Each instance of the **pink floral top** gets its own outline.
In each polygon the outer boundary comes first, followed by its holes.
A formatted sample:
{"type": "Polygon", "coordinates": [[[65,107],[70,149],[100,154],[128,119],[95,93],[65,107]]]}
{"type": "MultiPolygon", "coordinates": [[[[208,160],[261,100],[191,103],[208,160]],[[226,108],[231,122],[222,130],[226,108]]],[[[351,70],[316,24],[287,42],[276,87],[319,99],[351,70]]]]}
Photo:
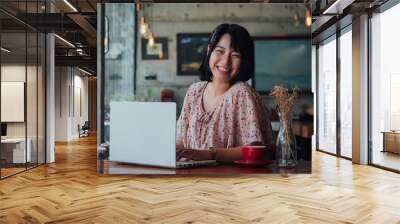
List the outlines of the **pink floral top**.
{"type": "Polygon", "coordinates": [[[203,105],[203,94],[208,82],[198,82],[190,86],[186,94],[180,117],[177,122],[177,142],[182,142],[184,147],[194,149],[209,149],[210,147],[221,148],[227,148],[248,145],[254,142],[260,142],[263,144],[271,144],[272,138],[272,132],[270,123],[268,113],[260,96],[251,86],[243,82],[239,82],[230,87],[216,107],[209,111],[205,111],[203,105]]]}

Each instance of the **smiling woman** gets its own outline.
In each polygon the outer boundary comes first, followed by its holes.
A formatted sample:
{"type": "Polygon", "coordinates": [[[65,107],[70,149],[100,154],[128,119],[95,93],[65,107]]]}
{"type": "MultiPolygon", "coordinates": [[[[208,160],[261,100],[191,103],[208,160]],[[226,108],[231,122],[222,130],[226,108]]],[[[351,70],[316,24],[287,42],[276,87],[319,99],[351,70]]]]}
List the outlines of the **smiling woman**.
{"type": "Polygon", "coordinates": [[[177,129],[177,148],[179,156],[194,160],[216,159],[221,162],[231,162],[242,158],[240,148],[245,145],[263,144],[268,146],[272,144],[271,126],[268,113],[258,93],[246,83],[254,74],[254,47],[253,40],[246,29],[236,24],[221,24],[212,32],[200,69],[202,81],[192,85],[187,92],[181,114],[178,120],[177,129]]]}

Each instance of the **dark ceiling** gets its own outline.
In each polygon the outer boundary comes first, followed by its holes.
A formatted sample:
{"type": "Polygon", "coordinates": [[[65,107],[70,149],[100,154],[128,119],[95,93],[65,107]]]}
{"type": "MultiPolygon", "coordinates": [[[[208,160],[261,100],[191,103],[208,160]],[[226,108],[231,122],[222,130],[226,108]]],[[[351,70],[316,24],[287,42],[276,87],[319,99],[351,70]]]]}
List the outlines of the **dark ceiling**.
{"type": "MultiPolygon", "coordinates": [[[[47,0],[48,4],[46,6],[46,0],[0,0],[0,27],[6,42],[14,41],[12,48],[23,50],[25,45],[25,40],[18,37],[18,33],[27,31],[49,32],[53,32],[76,46],[73,48],[58,38],[55,38],[56,50],[56,65],[68,65],[85,66],[93,71],[96,71],[96,57],[97,3],[104,2],[135,2],[131,0],[69,0],[66,2],[63,0],[47,0]]],[[[313,17],[313,36],[319,35],[333,24],[344,15],[331,16],[322,14],[323,11],[333,4],[336,0],[266,0],[244,1],[220,0],[212,2],[258,2],[281,3],[307,3],[311,6],[313,17]]],[[[382,4],[388,0],[345,0],[352,3],[344,12],[355,14],[369,8],[373,8],[382,4]]],[[[167,0],[160,0],[150,1],[142,0],[141,3],[152,2],[172,2],[167,0]]],[[[33,43],[28,45],[27,53],[34,51],[30,48],[35,46],[33,43]]],[[[186,0],[179,0],[173,2],[194,2],[186,0]]],[[[211,2],[206,0],[197,2],[211,2]]]]}
{"type": "Polygon", "coordinates": [[[28,44],[25,51],[25,35],[20,33],[28,32],[27,41],[30,42],[34,35],[29,35],[30,32],[36,33],[51,32],[56,34],[74,45],[74,47],[66,43],[59,38],[55,38],[56,65],[67,65],[84,66],[92,71],[96,71],[96,37],[97,19],[96,6],[101,0],[68,0],[72,7],[62,0],[47,0],[47,6],[45,0],[0,0],[0,28],[2,32],[2,43],[13,50],[10,54],[7,55],[9,59],[17,58],[27,54],[29,59],[35,53],[37,44],[28,44]]]}

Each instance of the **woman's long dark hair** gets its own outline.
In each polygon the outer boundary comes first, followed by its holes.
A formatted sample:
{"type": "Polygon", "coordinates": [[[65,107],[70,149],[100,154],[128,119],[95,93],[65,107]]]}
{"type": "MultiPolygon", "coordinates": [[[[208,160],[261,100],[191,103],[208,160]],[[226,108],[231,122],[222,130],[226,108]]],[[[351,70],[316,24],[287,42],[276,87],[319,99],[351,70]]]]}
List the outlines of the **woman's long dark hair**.
{"type": "Polygon", "coordinates": [[[235,24],[219,24],[212,33],[209,39],[208,44],[208,51],[206,47],[204,54],[201,65],[199,69],[200,73],[200,80],[205,81],[212,81],[212,73],[209,66],[210,55],[214,50],[221,38],[225,34],[229,34],[231,38],[231,48],[240,53],[241,57],[241,63],[238,75],[232,80],[229,81],[233,84],[239,81],[248,81],[254,74],[254,43],[248,31],[243,27],[239,25],[235,24]]]}

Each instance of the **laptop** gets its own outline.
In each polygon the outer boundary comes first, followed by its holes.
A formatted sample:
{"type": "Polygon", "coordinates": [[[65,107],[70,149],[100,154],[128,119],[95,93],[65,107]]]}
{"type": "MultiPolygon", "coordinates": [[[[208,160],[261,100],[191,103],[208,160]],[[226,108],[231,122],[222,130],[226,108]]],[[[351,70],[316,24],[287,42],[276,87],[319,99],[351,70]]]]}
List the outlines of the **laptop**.
{"type": "Polygon", "coordinates": [[[111,161],[160,167],[175,168],[185,168],[217,164],[215,160],[176,162],[176,103],[170,102],[111,102],[110,107],[110,141],[109,160],[111,161]]]}

